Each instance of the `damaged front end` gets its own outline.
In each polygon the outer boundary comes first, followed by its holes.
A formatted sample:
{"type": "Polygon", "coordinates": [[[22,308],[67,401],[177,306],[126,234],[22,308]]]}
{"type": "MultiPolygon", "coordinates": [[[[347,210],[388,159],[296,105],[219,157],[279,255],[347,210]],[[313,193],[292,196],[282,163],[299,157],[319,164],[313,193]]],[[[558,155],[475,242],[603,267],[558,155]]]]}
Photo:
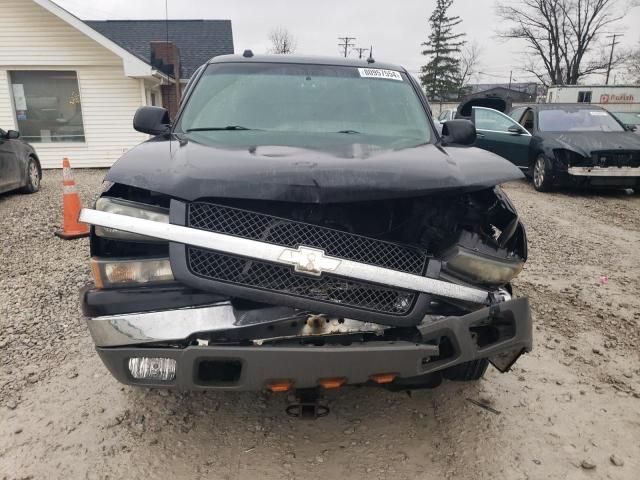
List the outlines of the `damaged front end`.
{"type": "Polygon", "coordinates": [[[430,384],[440,377],[455,378],[456,369],[488,360],[501,371],[507,371],[522,353],[531,350],[531,321],[527,299],[511,299],[510,282],[521,270],[528,254],[525,230],[508,198],[498,186],[469,192],[457,190],[405,198],[319,204],[214,197],[186,201],[115,183],[99,199],[94,210],[83,209],[81,221],[92,224],[92,266],[96,286],[84,290],[83,308],[100,356],[114,375],[123,383],[195,389],[271,390],[349,384],[375,383],[401,387],[430,384]]]}

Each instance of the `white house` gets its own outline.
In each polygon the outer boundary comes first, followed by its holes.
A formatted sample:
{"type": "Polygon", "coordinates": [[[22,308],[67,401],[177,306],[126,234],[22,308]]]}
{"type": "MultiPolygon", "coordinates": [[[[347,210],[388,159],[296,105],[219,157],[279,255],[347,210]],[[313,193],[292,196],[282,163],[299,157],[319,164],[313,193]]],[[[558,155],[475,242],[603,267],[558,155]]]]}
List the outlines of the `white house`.
{"type": "Polygon", "coordinates": [[[171,21],[170,26],[174,31],[168,44],[164,39],[165,23],[154,21],[134,21],[123,25],[122,21],[84,22],[49,0],[0,0],[0,128],[19,130],[23,138],[35,147],[43,168],[60,168],[63,156],[69,156],[74,167],[108,167],[124,152],[148,137],[132,129],[132,118],[138,106],[155,104],[175,107],[179,99],[181,85],[199,65],[217,54],[234,52],[230,21],[171,21]],[[179,44],[174,43],[177,32],[189,51],[181,65],[179,44]],[[208,43],[197,40],[199,32],[208,37],[208,43]]]}

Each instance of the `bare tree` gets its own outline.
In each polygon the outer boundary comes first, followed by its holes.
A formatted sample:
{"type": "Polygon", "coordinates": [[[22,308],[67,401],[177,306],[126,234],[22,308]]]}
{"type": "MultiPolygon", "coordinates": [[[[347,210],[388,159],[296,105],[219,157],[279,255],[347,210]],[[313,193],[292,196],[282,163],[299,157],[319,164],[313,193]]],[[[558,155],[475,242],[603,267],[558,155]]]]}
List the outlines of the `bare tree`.
{"type": "MultiPolygon", "coordinates": [[[[622,18],[622,14],[614,13],[614,9],[618,4],[618,0],[507,0],[498,3],[498,15],[511,26],[500,33],[501,37],[524,40],[532,53],[532,60],[522,69],[534,75],[544,84],[573,85],[586,75],[605,72],[610,59],[607,56],[589,54],[603,46],[596,43],[607,28],[622,18]]],[[[612,65],[620,64],[621,58],[615,58],[612,65]]]]}
{"type": "Polygon", "coordinates": [[[271,42],[270,52],[276,54],[293,54],[295,51],[297,46],[297,42],[295,38],[287,29],[280,27],[270,30],[269,39],[271,42]]]}
{"type": "Polygon", "coordinates": [[[636,84],[640,85],[640,42],[634,51],[629,52],[628,57],[626,63],[626,68],[624,73],[624,77],[630,81],[636,84]]]}
{"type": "Polygon", "coordinates": [[[458,94],[462,96],[473,78],[477,75],[480,68],[480,63],[481,49],[479,45],[475,40],[473,42],[466,44],[462,49],[459,61],[459,67],[457,79],[458,89],[458,94]]]}

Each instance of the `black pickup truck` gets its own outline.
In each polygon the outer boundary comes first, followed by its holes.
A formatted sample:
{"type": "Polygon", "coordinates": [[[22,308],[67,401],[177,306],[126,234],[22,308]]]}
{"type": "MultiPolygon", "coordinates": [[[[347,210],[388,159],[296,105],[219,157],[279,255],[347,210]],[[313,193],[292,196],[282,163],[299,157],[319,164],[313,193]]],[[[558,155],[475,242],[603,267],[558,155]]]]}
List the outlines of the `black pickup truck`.
{"type": "Polygon", "coordinates": [[[525,229],[499,183],[523,177],[519,169],[497,155],[469,146],[475,139],[475,128],[466,119],[448,122],[441,137],[434,128],[429,105],[419,85],[403,67],[364,60],[244,55],[216,57],[198,70],[185,89],[181,106],[171,125],[166,109],[142,106],[134,117],[134,128],[154,136],[120,158],[106,175],[104,190],[92,209],[83,209],[80,220],[91,225],[91,263],[94,283],[82,291],[82,307],[99,355],[116,378],[125,384],[188,389],[252,390],[282,391],[357,384],[381,385],[397,389],[437,386],[442,380],[478,380],[490,363],[503,372],[532,347],[532,326],[527,298],[512,298],[510,282],[520,272],[528,255],[525,229]]]}

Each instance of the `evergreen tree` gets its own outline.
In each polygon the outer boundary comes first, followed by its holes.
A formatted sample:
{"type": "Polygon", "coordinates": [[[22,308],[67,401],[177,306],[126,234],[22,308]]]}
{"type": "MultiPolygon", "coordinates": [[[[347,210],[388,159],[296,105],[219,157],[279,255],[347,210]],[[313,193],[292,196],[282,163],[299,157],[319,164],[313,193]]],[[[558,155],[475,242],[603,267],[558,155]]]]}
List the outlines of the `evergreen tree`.
{"type": "Polygon", "coordinates": [[[421,53],[429,58],[428,63],[421,68],[422,74],[420,78],[429,98],[441,98],[450,92],[455,92],[458,85],[459,67],[459,60],[457,56],[465,42],[461,38],[466,34],[462,33],[454,33],[453,29],[463,21],[458,16],[448,17],[447,12],[454,0],[437,0],[435,9],[429,19],[431,30],[427,41],[421,44],[425,48],[421,53]]]}

